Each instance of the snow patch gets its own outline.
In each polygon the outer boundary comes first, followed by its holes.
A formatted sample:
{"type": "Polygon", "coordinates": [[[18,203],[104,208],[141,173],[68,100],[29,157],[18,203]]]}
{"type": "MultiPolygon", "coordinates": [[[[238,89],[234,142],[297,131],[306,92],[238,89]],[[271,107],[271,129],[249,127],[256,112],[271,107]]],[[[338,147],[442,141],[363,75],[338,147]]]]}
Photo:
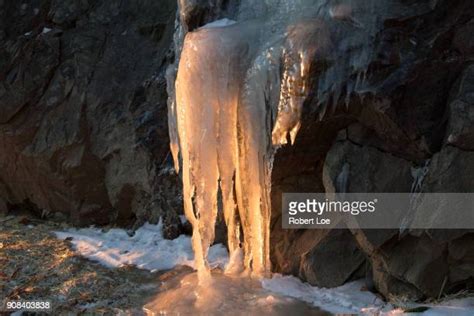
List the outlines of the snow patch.
{"type": "Polygon", "coordinates": [[[429,316],[454,315],[457,316],[470,316],[474,315],[474,297],[465,297],[467,298],[462,298],[449,300],[436,305],[427,305],[431,308],[422,315],[429,316]]]}
{"type": "MultiPolygon", "coordinates": [[[[191,239],[189,236],[181,235],[176,239],[170,240],[163,238],[162,227],[161,221],[158,225],[154,225],[147,223],[136,231],[133,236],[129,236],[125,230],[121,229],[111,229],[105,232],[98,228],[70,229],[63,232],[55,232],[57,238],[61,239],[72,238],[71,242],[75,250],[81,255],[92,260],[111,268],[120,267],[126,265],[133,265],[139,268],[154,271],[171,269],[178,265],[186,265],[194,268],[193,252],[191,244],[191,239]]],[[[209,255],[210,263],[212,267],[224,267],[228,259],[228,254],[226,248],[221,244],[216,244],[210,248],[209,255]]]]}
{"type": "Polygon", "coordinates": [[[361,281],[352,282],[339,287],[330,289],[314,287],[292,276],[283,276],[275,273],[271,279],[263,279],[262,284],[263,288],[275,293],[299,299],[319,307],[332,313],[361,313],[364,309],[379,310],[388,310],[393,308],[385,303],[371,292],[360,290],[363,285],[361,281]]]}
{"type": "MultiPolygon", "coordinates": [[[[363,285],[363,281],[355,281],[336,288],[331,289],[314,287],[292,276],[283,276],[275,273],[271,279],[263,279],[262,284],[263,288],[275,293],[295,298],[309,303],[329,312],[337,314],[349,314],[376,315],[384,316],[401,315],[411,315],[383,301],[372,293],[367,291],[360,291],[363,285]]],[[[422,306],[430,307],[424,313],[417,313],[417,315],[430,316],[443,316],[447,315],[462,316],[474,315],[474,297],[467,297],[465,298],[448,300],[437,304],[418,304],[414,303],[410,304],[411,308],[422,306]]]]}
{"type": "MultiPolygon", "coordinates": [[[[98,228],[71,229],[55,233],[58,239],[72,238],[71,242],[75,250],[81,255],[111,268],[115,268],[127,265],[134,265],[140,268],[153,271],[170,269],[178,265],[186,265],[194,268],[193,254],[190,237],[182,235],[173,240],[163,239],[162,224],[154,225],[148,223],[138,229],[132,237],[124,229],[111,229],[105,232],[98,228]]],[[[355,281],[333,289],[314,287],[292,276],[283,276],[275,273],[272,278],[262,280],[262,287],[270,292],[298,299],[306,302],[332,313],[345,313],[386,316],[405,315],[402,310],[384,302],[372,293],[367,291],[361,291],[363,281],[355,281]]],[[[442,316],[446,315],[463,316],[474,315],[474,297],[468,297],[449,300],[438,304],[408,304],[412,307],[425,306],[431,308],[417,315],[430,316],[442,316]]],[[[210,248],[209,259],[210,264],[214,267],[224,268],[228,261],[228,252],[222,244],[216,244],[210,248]]]]}

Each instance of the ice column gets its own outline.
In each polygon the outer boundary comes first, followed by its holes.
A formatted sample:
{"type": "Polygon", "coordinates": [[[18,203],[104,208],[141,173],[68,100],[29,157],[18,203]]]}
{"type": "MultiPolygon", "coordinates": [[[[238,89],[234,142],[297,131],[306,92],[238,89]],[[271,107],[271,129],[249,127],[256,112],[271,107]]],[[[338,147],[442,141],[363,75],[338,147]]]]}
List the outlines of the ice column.
{"type": "MultiPolygon", "coordinates": [[[[269,40],[263,35],[264,25],[258,21],[249,21],[244,24],[215,24],[187,34],[184,43],[175,84],[176,98],[170,109],[171,135],[177,135],[181,156],[185,214],[193,226],[193,243],[196,265],[202,279],[209,275],[206,257],[210,246],[214,239],[214,230],[218,208],[218,197],[221,192],[224,216],[228,229],[228,245],[231,253],[243,252],[243,267],[253,274],[262,275],[270,271],[269,249],[270,201],[270,174],[273,161],[274,145],[285,144],[289,133],[293,142],[300,125],[301,109],[307,90],[307,82],[310,55],[316,51],[307,48],[304,43],[310,29],[318,29],[313,22],[308,26],[294,25],[285,33],[269,40]]],[[[177,162],[176,143],[172,142],[173,153],[177,162]]]]}

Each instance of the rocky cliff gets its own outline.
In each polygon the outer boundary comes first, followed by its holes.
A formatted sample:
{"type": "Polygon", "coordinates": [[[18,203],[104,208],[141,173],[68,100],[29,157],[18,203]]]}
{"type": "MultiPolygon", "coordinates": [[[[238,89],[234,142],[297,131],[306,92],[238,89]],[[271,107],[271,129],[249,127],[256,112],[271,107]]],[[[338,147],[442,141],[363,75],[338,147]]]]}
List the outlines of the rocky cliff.
{"type": "MultiPolygon", "coordinates": [[[[347,188],[338,188],[349,192],[474,192],[473,122],[474,106],[472,81],[474,48],[470,34],[474,27],[474,5],[468,1],[399,1],[410,4],[409,8],[426,7],[407,18],[385,19],[383,28],[374,38],[374,52],[368,68],[368,88],[366,93],[351,94],[348,108],[340,101],[333,113],[318,121],[318,102],[310,96],[306,101],[303,116],[303,126],[294,146],[281,149],[276,155],[273,174],[273,196],[272,257],[276,270],[297,275],[311,283],[322,286],[336,286],[365,273],[369,284],[386,296],[397,295],[419,299],[456,291],[472,285],[474,274],[474,233],[465,231],[412,231],[401,234],[397,231],[380,230],[330,231],[283,231],[280,219],[281,192],[325,192],[337,190],[337,177],[347,168],[347,188]]],[[[322,77],[320,72],[314,72],[314,78],[322,77]]],[[[355,79],[348,77],[346,85],[355,79]]]]}
{"type": "MultiPolygon", "coordinates": [[[[85,1],[79,0],[57,1],[34,1],[0,1],[0,212],[27,208],[43,216],[59,212],[65,215],[74,223],[81,225],[114,223],[131,224],[149,220],[156,221],[164,213],[174,223],[179,222],[173,209],[180,209],[175,175],[169,172],[169,153],[167,125],[165,70],[173,55],[170,49],[174,28],[176,1],[85,1]]],[[[170,231],[171,236],[177,232],[170,231]]]]}

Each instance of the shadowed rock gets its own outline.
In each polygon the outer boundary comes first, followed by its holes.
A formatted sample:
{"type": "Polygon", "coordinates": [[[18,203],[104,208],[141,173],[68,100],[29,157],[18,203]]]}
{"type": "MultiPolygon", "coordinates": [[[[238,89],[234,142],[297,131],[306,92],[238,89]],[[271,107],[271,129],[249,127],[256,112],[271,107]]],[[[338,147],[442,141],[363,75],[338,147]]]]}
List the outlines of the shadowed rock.
{"type": "MultiPolygon", "coordinates": [[[[65,1],[29,1],[25,3],[2,1],[0,5],[0,155],[0,206],[11,210],[28,204],[37,214],[59,212],[65,212],[74,223],[82,225],[114,223],[127,224],[142,223],[146,220],[156,221],[165,214],[169,223],[180,224],[176,213],[180,206],[175,176],[168,172],[168,138],[166,116],[166,92],[164,70],[171,57],[169,53],[173,29],[176,6],[175,1],[108,1],[94,2],[69,0],[65,1]]],[[[175,228],[168,232],[173,237],[180,231],[175,228]]]]}

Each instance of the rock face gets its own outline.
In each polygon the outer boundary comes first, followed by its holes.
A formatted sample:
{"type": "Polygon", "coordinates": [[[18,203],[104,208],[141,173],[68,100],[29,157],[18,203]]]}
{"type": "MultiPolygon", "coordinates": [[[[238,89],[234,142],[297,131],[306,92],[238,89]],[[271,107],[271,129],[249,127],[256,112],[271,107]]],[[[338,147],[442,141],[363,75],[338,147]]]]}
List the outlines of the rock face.
{"type": "Polygon", "coordinates": [[[174,192],[176,179],[169,171],[166,99],[165,68],[173,56],[170,52],[176,9],[176,1],[82,1],[78,0],[56,1],[32,1],[0,1],[0,208],[10,210],[21,206],[43,214],[61,212],[69,216],[72,222],[81,225],[116,222],[125,224],[147,220],[157,221],[159,216],[168,214],[170,224],[178,218],[172,208],[178,209],[179,191],[174,192]]]}
{"type": "Polygon", "coordinates": [[[376,51],[367,74],[372,91],[366,94],[352,95],[347,111],[341,103],[335,112],[316,124],[318,108],[317,100],[308,99],[303,117],[302,133],[298,135],[294,147],[281,148],[274,160],[272,209],[274,222],[272,231],[273,259],[275,270],[298,275],[314,285],[329,286],[340,285],[357,275],[361,262],[357,259],[362,253],[367,262],[369,283],[385,296],[397,295],[417,299],[432,297],[473,286],[474,272],[472,268],[474,244],[472,231],[412,231],[401,234],[397,231],[385,230],[360,230],[339,235],[330,241],[323,239],[319,231],[288,232],[280,229],[281,192],[332,192],[339,189],[337,178],[344,168],[349,169],[345,192],[474,192],[472,170],[474,163],[472,152],[473,140],[472,59],[474,55],[472,40],[464,33],[473,26],[474,5],[467,1],[439,1],[430,10],[407,19],[386,21],[383,30],[375,37],[376,51]],[[329,242],[350,245],[355,242],[357,249],[339,247],[329,255],[321,254],[321,250],[330,250],[329,242]],[[347,265],[342,268],[335,264],[338,254],[345,251],[347,265]],[[327,273],[338,277],[334,279],[325,279],[327,273]],[[306,247],[294,246],[304,242],[306,247]],[[459,250],[455,256],[451,249],[459,250]]]}

